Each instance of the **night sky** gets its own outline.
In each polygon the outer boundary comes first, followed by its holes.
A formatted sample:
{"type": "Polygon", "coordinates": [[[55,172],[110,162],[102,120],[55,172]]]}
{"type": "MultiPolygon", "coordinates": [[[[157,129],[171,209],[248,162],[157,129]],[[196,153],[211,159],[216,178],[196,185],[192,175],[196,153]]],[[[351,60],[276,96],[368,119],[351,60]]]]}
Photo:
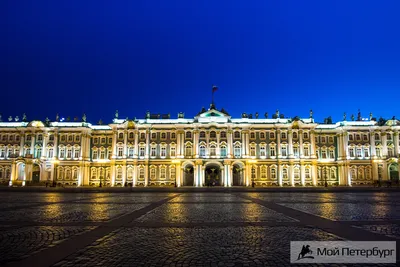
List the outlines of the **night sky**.
{"type": "Polygon", "coordinates": [[[81,117],[85,111],[90,122],[95,123],[100,119],[110,123],[117,108],[121,118],[144,118],[147,109],[152,113],[170,113],[173,119],[181,111],[191,118],[204,107],[208,108],[211,101],[211,90],[213,83],[219,87],[215,95],[216,108],[224,108],[234,117],[240,117],[241,113],[269,113],[270,118],[277,108],[287,117],[307,117],[313,108],[315,120],[319,122],[331,115],[334,121],[341,120],[345,111],[348,119],[360,109],[363,117],[368,117],[371,111],[375,117],[392,118],[393,114],[400,118],[400,1],[297,1],[187,1],[149,1],[39,1],[2,0],[0,4],[0,79],[1,97],[0,112],[5,120],[10,116],[27,114],[28,120],[49,118],[53,121],[57,112],[62,117],[81,117]]]}

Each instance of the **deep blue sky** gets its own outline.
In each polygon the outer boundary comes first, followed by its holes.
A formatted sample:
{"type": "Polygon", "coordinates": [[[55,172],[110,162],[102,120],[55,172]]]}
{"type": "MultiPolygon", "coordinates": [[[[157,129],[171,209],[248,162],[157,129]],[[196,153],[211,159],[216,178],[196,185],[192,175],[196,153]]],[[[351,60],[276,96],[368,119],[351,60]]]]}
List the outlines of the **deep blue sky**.
{"type": "Polygon", "coordinates": [[[343,112],[347,112],[347,119],[360,108],[364,118],[372,111],[375,117],[400,117],[399,99],[400,93],[400,1],[296,1],[190,1],[186,0],[176,1],[39,1],[2,0],[0,4],[0,79],[1,96],[0,111],[4,121],[9,115],[16,116],[26,112],[29,120],[48,116],[53,120],[56,113],[73,118],[86,112],[89,121],[96,122],[101,118],[106,122],[111,120],[117,108],[121,117],[143,117],[147,109],[154,113],[170,113],[174,119],[179,111],[184,111],[187,117],[193,117],[203,106],[208,107],[211,101],[211,85],[220,86],[214,97],[218,108],[224,107],[233,117],[239,117],[242,112],[263,114],[267,112],[271,115],[277,109],[288,117],[300,116],[307,117],[311,108],[317,121],[331,115],[335,121],[342,119],[343,112]]]}

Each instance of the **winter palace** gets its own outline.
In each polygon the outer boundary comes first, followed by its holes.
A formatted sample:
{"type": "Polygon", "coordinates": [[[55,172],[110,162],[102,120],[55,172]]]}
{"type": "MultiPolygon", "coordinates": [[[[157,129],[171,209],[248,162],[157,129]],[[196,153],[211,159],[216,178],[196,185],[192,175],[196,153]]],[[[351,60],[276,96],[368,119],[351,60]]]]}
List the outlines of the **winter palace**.
{"type": "Polygon", "coordinates": [[[354,118],[337,122],[315,123],[311,111],[309,118],[285,118],[277,112],[269,119],[267,114],[261,118],[243,113],[241,118],[233,118],[223,109],[218,109],[212,103],[208,110],[203,108],[194,118],[185,118],[183,112],[173,119],[169,115],[147,114],[144,119],[125,120],[118,118],[118,112],[110,125],[94,125],[86,122],[86,117],[72,121],[61,120],[57,117],[55,121],[30,121],[10,118],[7,122],[0,122],[0,183],[12,186],[47,183],[74,186],[210,186],[325,186],[345,186],[369,184],[379,181],[399,181],[399,142],[400,122],[394,118],[380,123],[373,119],[354,118]]]}

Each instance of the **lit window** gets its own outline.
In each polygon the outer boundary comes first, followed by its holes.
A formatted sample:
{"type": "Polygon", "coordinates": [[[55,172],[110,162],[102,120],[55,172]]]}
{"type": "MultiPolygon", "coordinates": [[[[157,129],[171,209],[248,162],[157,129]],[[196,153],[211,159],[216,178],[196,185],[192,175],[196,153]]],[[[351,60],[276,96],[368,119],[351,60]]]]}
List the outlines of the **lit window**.
{"type": "Polygon", "coordinates": [[[156,148],[157,147],[153,146],[151,148],[150,156],[152,157],[156,157],[156,148]]]}
{"type": "Polygon", "coordinates": [[[369,149],[368,148],[364,148],[364,155],[365,157],[369,157],[369,149]]]}
{"type": "Polygon", "coordinates": [[[271,177],[272,179],[276,179],[276,170],[277,169],[273,168],[271,170],[271,177]]]}
{"type": "Polygon", "coordinates": [[[260,173],[260,178],[265,178],[263,179],[267,178],[267,170],[266,166],[263,165],[261,168],[260,173]]]}
{"type": "Polygon", "coordinates": [[[166,168],[165,167],[161,167],[160,170],[160,179],[166,179],[166,168]]]}
{"type": "Polygon", "coordinates": [[[287,155],[287,147],[286,146],[282,146],[281,150],[283,158],[284,157],[288,156],[287,155]]]}
{"type": "Polygon", "coordinates": [[[144,157],[145,155],[145,147],[141,146],[139,149],[139,155],[140,157],[144,157]]]}
{"type": "Polygon", "coordinates": [[[150,169],[150,178],[151,180],[155,180],[156,178],[156,170],[154,167],[150,169]]]}
{"type": "Polygon", "coordinates": [[[170,147],[170,155],[171,157],[175,157],[176,155],[176,148],[174,147],[170,147]]]}
{"type": "Polygon", "coordinates": [[[236,158],[240,158],[241,156],[241,149],[240,144],[239,146],[238,144],[234,146],[234,157],[236,158]]]}
{"type": "Polygon", "coordinates": [[[160,156],[164,158],[166,157],[166,147],[164,146],[161,147],[160,156]]]}
{"type": "Polygon", "coordinates": [[[260,149],[260,155],[261,157],[265,157],[266,155],[266,147],[265,146],[261,146],[260,149]]]}
{"type": "Polygon", "coordinates": [[[270,146],[270,155],[271,157],[275,157],[276,153],[275,148],[275,146],[270,146]]]}
{"type": "Polygon", "coordinates": [[[199,153],[200,157],[205,157],[206,153],[206,150],[204,145],[200,145],[200,149],[199,153]]]}
{"type": "Polygon", "coordinates": [[[223,144],[220,148],[220,156],[222,157],[226,157],[227,155],[227,147],[224,145],[223,144]]]}
{"type": "Polygon", "coordinates": [[[349,148],[349,151],[350,157],[354,157],[355,156],[354,153],[354,148],[349,148]]]}
{"type": "Polygon", "coordinates": [[[269,135],[270,140],[271,139],[275,139],[275,133],[274,132],[270,132],[269,135]]]}
{"type": "Polygon", "coordinates": [[[361,148],[357,148],[356,150],[357,158],[361,158],[362,156],[362,152],[361,148]]]}
{"type": "Polygon", "coordinates": [[[74,151],[74,158],[76,159],[80,157],[80,149],[79,148],[75,148],[74,151]]]}

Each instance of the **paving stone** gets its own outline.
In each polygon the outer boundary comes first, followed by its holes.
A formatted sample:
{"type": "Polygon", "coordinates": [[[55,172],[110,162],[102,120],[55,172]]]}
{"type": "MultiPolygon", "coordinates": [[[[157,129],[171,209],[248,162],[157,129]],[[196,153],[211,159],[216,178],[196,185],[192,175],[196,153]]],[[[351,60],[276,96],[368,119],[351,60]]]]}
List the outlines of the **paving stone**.
{"type": "Polygon", "coordinates": [[[92,227],[72,227],[68,226],[64,227],[53,227],[40,226],[36,227],[23,227],[16,229],[5,229],[0,228],[0,266],[8,262],[22,259],[40,251],[48,247],[53,246],[60,242],[69,238],[74,235],[81,234],[94,228],[92,227]]]}
{"type": "Polygon", "coordinates": [[[190,222],[239,222],[237,221],[248,222],[275,221],[295,221],[295,220],[257,204],[253,203],[201,203],[197,204],[189,203],[191,204],[179,203],[168,203],[152,211],[138,219],[139,222],[177,222],[181,223],[190,222]]]}

